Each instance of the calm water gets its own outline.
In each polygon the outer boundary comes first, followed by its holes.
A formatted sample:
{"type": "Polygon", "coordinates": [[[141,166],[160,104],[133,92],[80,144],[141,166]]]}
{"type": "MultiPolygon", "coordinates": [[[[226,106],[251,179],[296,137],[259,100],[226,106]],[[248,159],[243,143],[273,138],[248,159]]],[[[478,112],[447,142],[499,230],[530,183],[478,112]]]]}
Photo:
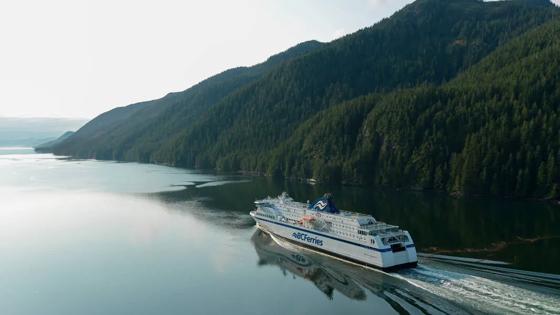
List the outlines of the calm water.
{"type": "Polygon", "coordinates": [[[441,195],[388,191],[351,187],[331,187],[259,178],[217,175],[160,166],[65,159],[45,154],[33,154],[25,148],[0,148],[0,314],[343,314],[410,314],[481,313],[560,314],[560,275],[560,213],[560,207],[538,202],[498,201],[490,199],[455,200],[441,195]],[[419,268],[388,274],[363,268],[300,249],[257,231],[248,214],[254,199],[286,190],[297,200],[311,199],[327,191],[333,192],[339,208],[360,210],[410,230],[420,252],[444,255],[445,259],[422,256],[419,268]],[[483,265],[475,262],[458,260],[448,256],[490,259],[510,264],[483,265]]]}

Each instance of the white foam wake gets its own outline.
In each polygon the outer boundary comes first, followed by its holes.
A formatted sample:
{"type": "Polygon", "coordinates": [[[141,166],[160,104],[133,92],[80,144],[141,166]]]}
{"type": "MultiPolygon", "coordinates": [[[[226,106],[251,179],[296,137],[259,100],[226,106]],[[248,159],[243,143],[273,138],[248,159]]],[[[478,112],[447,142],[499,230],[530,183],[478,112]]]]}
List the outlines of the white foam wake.
{"type": "Polygon", "coordinates": [[[415,286],[468,307],[485,313],[530,314],[560,314],[560,297],[532,291],[496,281],[472,275],[432,268],[425,266],[419,266],[418,268],[404,271],[393,275],[415,286]]]}

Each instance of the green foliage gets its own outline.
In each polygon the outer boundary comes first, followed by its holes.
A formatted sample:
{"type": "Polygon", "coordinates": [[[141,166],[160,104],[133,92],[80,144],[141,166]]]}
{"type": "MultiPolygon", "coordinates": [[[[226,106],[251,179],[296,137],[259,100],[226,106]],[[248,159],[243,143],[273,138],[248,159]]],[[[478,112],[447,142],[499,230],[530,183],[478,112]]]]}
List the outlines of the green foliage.
{"type": "MultiPolygon", "coordinates": [[[[343,181],[360,184],[364,183],[423,189],[437,189],[462,194],[491,194],[505,196],[557,198],[560,174],[557,162],[560,155],[560,57],[560,21],[555,20],[510,42],[452,81],[439,87],[425,86],[393,92],[383,96],[374,96],[357,99],[323,111],[308,121],[321,120],[320,124],[303,124],[282,147],[282,152],[275,154],[293,160],[311,160],[311,165],[322,165],[317,159],[336,169],[357,170],[354,174],[343,172],[343,181]],[[334,143],[327,155],[313,155],[314,150],[304,145],[306,143],[315,143],[315,150],[322,150],[321,131],[331,135],[326,144],[334,143]],[[371,110],[365,114],[352,114],[358,106],[371,110]],[[338,133],[329,130],[333,124],[346,130],[338,133]],[[344,119],[353,119],[352,129],[344,124],[344,119]],[[352,143],[346,147],[339,142],[352,143]]],[[[296,169],[285,170],[286,174],[305,176],[296,169]]]]}

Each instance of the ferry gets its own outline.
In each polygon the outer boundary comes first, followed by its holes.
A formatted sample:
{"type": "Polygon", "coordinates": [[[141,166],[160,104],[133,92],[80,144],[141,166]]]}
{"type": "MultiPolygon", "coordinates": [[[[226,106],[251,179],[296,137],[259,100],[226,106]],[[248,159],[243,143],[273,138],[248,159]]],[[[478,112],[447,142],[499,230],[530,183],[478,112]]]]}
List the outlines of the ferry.
{"type": "Polygon", "coordinates": [[[398,227],[378,221],[370,215],[341,210],[336,207],[331,194],[326,194],[313,202],[302,203],[294,201],[286,192],[275,198],[268,197],[264,199],[255,201],[255,210],[250,212],[251,217],[255,220],[258,228],[272,234],[307,248],[356,263],[385,270],[391,270],[409,267],[415,267],[417,263],[417,256],[415,246],[409,232],[398,227]]]}

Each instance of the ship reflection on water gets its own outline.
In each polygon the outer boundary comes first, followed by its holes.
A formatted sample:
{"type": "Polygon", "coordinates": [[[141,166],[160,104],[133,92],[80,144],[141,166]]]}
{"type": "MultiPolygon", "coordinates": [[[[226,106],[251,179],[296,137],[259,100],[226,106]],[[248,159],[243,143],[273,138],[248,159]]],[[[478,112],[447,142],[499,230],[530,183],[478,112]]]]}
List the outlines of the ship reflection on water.
{"type": "Polygon", "coordinates": [[[344,274],[337,265],[337,261],[319,261],[320,255],[314,255],[311,253],[298,252],[295,248],[290,250],[287,243],[285,247],[280,245],[267,233],[257,229],[252,238],[256,250],[259,257],[259,265],[277,265],[284,271],[313,282],[317,288],[326,294],[331,300],[335,290],[350,298],[358,300],[366,300],[366,295],[363,289],[349,277],[344,274]]]}

